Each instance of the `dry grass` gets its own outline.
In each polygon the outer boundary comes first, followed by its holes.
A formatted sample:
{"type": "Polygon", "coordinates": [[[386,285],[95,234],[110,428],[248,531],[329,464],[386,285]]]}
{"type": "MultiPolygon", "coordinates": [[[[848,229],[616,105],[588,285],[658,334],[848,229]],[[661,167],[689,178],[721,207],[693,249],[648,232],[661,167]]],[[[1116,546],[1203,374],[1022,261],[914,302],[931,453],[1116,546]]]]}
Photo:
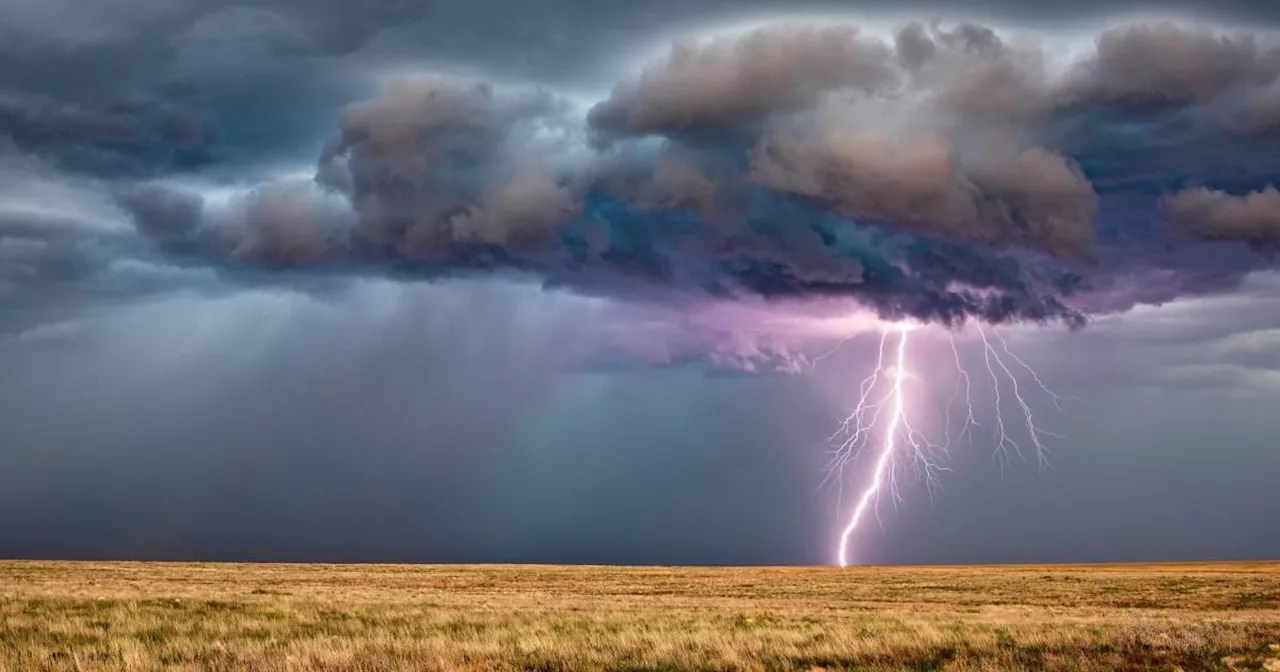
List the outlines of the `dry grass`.
{"type": "Polygon", "coordinates": [[[0,562],[0,672],[47,670],[779,670],[855,669],[860,670],[1280,670],[1280,563],[955,568],[729,569],[502,566],[370,566],[0,562]]]}

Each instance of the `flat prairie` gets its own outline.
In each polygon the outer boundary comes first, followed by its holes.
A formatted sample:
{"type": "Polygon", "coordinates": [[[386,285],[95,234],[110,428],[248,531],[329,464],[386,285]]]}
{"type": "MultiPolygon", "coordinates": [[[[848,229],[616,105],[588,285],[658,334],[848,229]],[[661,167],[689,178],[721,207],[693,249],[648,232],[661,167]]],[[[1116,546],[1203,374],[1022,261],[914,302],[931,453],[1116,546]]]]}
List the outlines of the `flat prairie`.
{"type": "Polygon", "coordinates": [[[0,668],[2,672],[140,670],[350,671],[417,670],[875,670],[1088,670],[1280,670],[1280,562],[1171,564],[956,567],[766,568],[234,564],[0,561],[0,668]]]}

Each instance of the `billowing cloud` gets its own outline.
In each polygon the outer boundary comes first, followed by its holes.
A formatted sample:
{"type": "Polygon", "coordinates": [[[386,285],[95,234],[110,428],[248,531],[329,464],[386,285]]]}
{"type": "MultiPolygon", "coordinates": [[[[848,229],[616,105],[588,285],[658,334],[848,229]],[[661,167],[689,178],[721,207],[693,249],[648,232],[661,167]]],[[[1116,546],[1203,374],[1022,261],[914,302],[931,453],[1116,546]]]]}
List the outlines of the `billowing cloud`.
{"type": "Polygon", "coordinates": [[[1262,189],[1242,195],[1233,195],[1222,191],[1200,187],[1179,192],[1165,197],[1162,202],[1174,225],[1193,235],[1209,239],[1241,240],[1257,246],[1274,248],[1280,244],[1280,193],[1273,184],[1262,189]]]}
{"type": "Polygon", "coordinates": [[[1209,101],[1238,89],[1268,85],[1280,76],[1280,45],[1265,44],[1253,35],[1224,35],[1207,28],[1188,28],[1169,22],[1133,26],[1106,31],[1097,38],[1095,54],[1081,62],[1065,83],[1060,94],[1060,103],[1067,106],[1099,105],[1137,112],[1168,109],[1209,101]]]}
{"type": "Polygon", "coordinates": [[[571,219],[579,205],[558,181],[551,160],[563,148],[568,130],[563,124],[564,103],[545,91],[506,93],[486,85],[433,78],[419,81],[401,80],[392,83],[378,98],[350,105],[341,113],[341,129],[320,158],[322,172],[348,190],[353,207],[360,213],[369,246],[408,258],[424,258],[450,254],[450,250],[473,244],[548,243],[557,226],[571,219]]]}
{"type": "Polygon", "coordinates": [[[138,240],[82,248],[93,258],[211,270],[241,283],[370,274],[417,280],[492,275],[519,277],[576,293],[647,303],[852,301],[888,319],[957,322],[1057,321],[1080,326],[1088,314],[1229,288],[1266,259],[1226,251],[1234,240],[1257,244],[1269,236],[1264,190],[1241,207],[1223,195],[1265,188],[1268,106],[1280,61],[1269,37],[1152,22],[1102,31],[1086,54],[1066,59],[1043,40],[974,23],[902,22],[885,37],[850,23],[780,23],[696,39],[679,38],[657,59],[618,75],[605,98],[594,103],[540,84],[425,71],[387,79],[377,92],[330,110],[329,137],[313,137],[314,176],[272,169],[278,134],[238,111],[249,98],[269,103],[260,118],[287,125],[290,101],[242,91],[220,100],[242,71],[250,78],[339,52],[287,6],[266,4],[199,14],[181,34],[180,67],[160,77],[169,87],[113,105],[20,94],[0,121],[18,152],[39,152],[61,170],[96,176],[116,199],[110,217],[130,219],[138,240]],[[182,78],[209,83],[206,94],[175,93],[182,106],[165,101],[182,78]],[[1244,152],[1222,150],[1244,133],[1261,134],[1244,152]]]}
{"type": "MultiPolygon", "coordinates": [[[[861,300],[888,317],[956,322],[972,316],[996,322],[1023,319],[1081,321],[1078,315],[1052,296],[1067,284],[1029,276],[1010,283],[1006,273],[1036,264],[998,257],[998,249],[1019,242],[1065,254],[1077,252],[1089,230],[1071,231],[1073,212],[1056,204],[1063,187],[1051,180],[1074,174],[1066,163],[1045,170],[1036,155],[1011,150],[1012,170],[987,161],[975,164],[970,175],[955,177],[956,213],[926,225],[927,212],[915,228],[905,209],[864,212],[837,207],[838,220],[812,227],[768,222],[827,217],[816,193],[808,203],[788,202],[791,185],[756,177],[771,193],[759,193],[745,164],[739,177],[707,176],[695,165],[702,156],[665,153],[651,164],[649,181],[636,194],[619,191],[605,158],[589,148],[566,103],[543,91],[511,91],[451,78],[395,81],[377,98],[352,104],[341,113],[341,130],[323,151],[315,183],[267,183],[220,204],[208,204],[200,194],[154,182],[124,191],[119,203],[131,213],[140,234],[160,250],[189,262],[270,269],[306,267],[435,277],[505,271],[591,294],[616,294],[648,301],[668,296],[738,298],[754,295],[782,299],[845,297],[861,300]],[[990,248],[973,252],[941,241],[909,240],[922,232],[990,248]],[[903,232],[885,239],[867,235],[876,225],[903,232]],[[933,272],[940,265],[968,270],[952,278],[933,272]],[[869,217],[863,225],[842,221],[846,216],[869,217]],[[1005,270],[982,272],[973,267],[984,264],[1005,270]],[[1017,226],[1024,234],[999,229],[1017,226]]],[[[926,198],[933,185],[902,186],[910,200],[912,188],[926,198]]],[[[917,180],[910,167],[888,179],[917,180]]],[[[890,168],[887,152],[875,159],[890,168]]],[[[1089,208],[1086,184],[1081,207],[1089,208]]]]}
{"type": "Polygon", "coordinates": [[[895,73],[890,67],[890,47],[877,40],[864,38],[855,26],[817,27],[783,26],[758,29],[745,35],[717,38],[706,43],[676,42],[666,58],[647,67],[639,76],[625,80],[614,88],[609,98],[593,107],[587,119],[596,130],[622,135],[673,134],[721,129],[765,118],[775,112],[795,111],[812,106],[826,93],[846,89],[870,95],[894,85],[895,73]]]}
{"type": "Polygon", "coordinates": [[[543,245],[558,238],[560,223],[574,220],[581,212],[581,204],[565,185],[558,183],[546,170],[526,169],[481,195],[477,204],[454,216],[450,222],[454,235],[460,239],[514,248],[543,245]]]}
{"type": "Polygon", "coordinates": [[[1008,44],[990,27],[965,23],[949,30],[934,24],[927,28],[919,22],[911,22],[899,29],[894,38],[896,62],[908,72],[912,92],[923,95],[939,114],[967,121],[1018,123],[1045,112],[1051,103],[1047,56],[1036,42],[1023,42],[1008,44]]]}
{"type": "Polygon", "coordinates": [[[896,138],[872,134],[855,134],[836,130],[812,139],[768,138],[753,153],[753,177],[759,182],[776,189],[824,200],[855,219],[886,223],[909,230],[992,245],[1021,244],[1065,256],[1082,253],[1089,249],[1098,198],[1083,174],[1068,160],[1037,148],[1021,150],[999,142],[965,162],[949,140],[936,136],[896,138]]]}

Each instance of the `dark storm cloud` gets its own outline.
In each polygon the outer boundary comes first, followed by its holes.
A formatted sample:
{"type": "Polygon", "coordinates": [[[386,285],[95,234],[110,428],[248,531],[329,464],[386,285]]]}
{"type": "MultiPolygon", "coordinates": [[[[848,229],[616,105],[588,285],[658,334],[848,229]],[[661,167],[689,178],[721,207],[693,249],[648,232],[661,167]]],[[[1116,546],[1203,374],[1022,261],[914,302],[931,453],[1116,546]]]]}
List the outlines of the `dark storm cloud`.
{"type": "Polygon", "coordinates": [[[128,189],[119,196],[120,205],[130,212],[135,226],[144,237],[164,247],[178,245],[193,238],[202,223],[204,200],[196,194],[144,184],[128,189]]]}
{"type": "MultiPolygon", "coordinates": [[[[676,42],[666,55],[621,79],[606,99],[586,110],[550,90],[436,76],[396,79],[374,98],[346,105],[319,160],[317,182],[348,201],[350,213],[315,188],[267,184],[232,213],[202,211],[196,252],[215,264],[227,261],[269,267],[325,267],[426,277],[508,271],[583,291],[653,297],[672,290],[724,297],[855,297],[887,317],[942,321],[1083,320],[1073,305],[1100,310],[1130,302],[1113,295],[1124,279],[1168,271],[1204,275],[1204,269],[1164,267],[1158,239],[1097,234],[1101,201],[1134,190],[1173,191],[1190,179],[1211,184],[1222,173],[1239,180],[1267,170],[1262,147],[1251,150],[1244,172],[1207,162],[1207,175],[1179,150],[1202,157],[1197,146],[1240,134],[1240,127],[1203,122],[1167,137],[1164,117],[1111,117],[1098,111],[1197,115],[1210,121],[1273,83],[1276,58],[1261,36],[1219,36],[1162,22],[1103,32],[1091,53],[1065,68],[1051,69],[1048,52],[1026,39],[1007,40],[986,25],[905,23],[891,41],[868,35],[854,26],[771,25],[736,34],[676,42]],[[981,284],[972,280],[1005,274],[972,268],[981,260],[1024,273],[1019,283],[981,284]],[[970,268],[965,277],[943,278],[917,261],[926,257],[935,268],[970,268]],[[1116,246],[1137,257],[1116,262],[1116,246]],[[1168,68],[1181,58],[1201,68],[1168,68]]],[[[1211,287],[1209,283],[1179,282],[1166,287],[1211,287]]],[[[149,233],[145,204],[138,230],[149,233]]]]}
{"type": "MultiPolygon", "coordinates": [[[[184,250],[178,243],[189,235],[193,212],[190,202],[150,203],[150,210],[139,210],[140,218],[133,221],[127,208],[120,207],[120,191],[117,186],[94,178],[63,175],[50,163],[0,152],[0,338],[76,321],[79,317],[169,292],[190,291],[196,295],[233,291],[244,286],[213,270],[185,263],[171,254],[194,249],[190,242],[184,250]],[[140,236],[135,228],[143,222],[150,227],[148,236],[140,236]]],[[[146,191],[135,187],[129,193],[146,191]]],[[[130,202],[142,204],[141,197],[130,202]]]]}
{"type": "Polygon", "coordinates": [[[125,175],[148,172],[156,174],[179,168],[196,167],[209,161],[212,131],[196,114],[160,102],[141,99],[117,101],[95,106],[60,102],[44,97],[0,92],[0,136],[19,150],[51,158],[66,168],[115,175],[125,175]]]}
{"type": "Polygon", "coordinates": [[[347,227],[345,207],[337,206],[309,181],[268,183],[242,195],[226,208],[210,211],[201,195],[151,184],[131,188],[119,196],[120,205],[130,212],[139,232],[159,250],[189,261],[206,261],[211,257],[249,263],[270,269],[315,265],[343,246],[347,227]]]}
{"type": "MultiPolygon", "coordinates": [[[[211,261],[269,267],[395,268],[397,273],[426,276],[506,270],[537,275],[549,283],[583,291],[655,296],[670,290],[722,296],[753,294],[783,298],[835,295],[859,297],[887,316],[954,322],[971,315],[997,322],[1018,319],[1079,321],[1079,316],[1051,296],[1061,288],[1028,279],[1016,285],[951,287],[951,280],[910,266],[905,237],[838,241],[838,230],[774,225],[765,217],[824,219],[823,210],[762,193],[738,190],[728,207],[740,214],[713,223],[685,204],[706,206],[716,186],[712,181],[673,184],[673,179],[701,173],[669,157],[658,162],[637,202],[613,192],[610,170],[594,173],[575,167],[572,152],[584,150],[564,102],[545,92],[507,92],[485,85],[433,78],[395,82],[376,99],[351,104],[340,115],[341,131],[322,152],[318,176],[332,191],[310,184],[266,184],[220,210],[209,207],[200,197],[151,185],[125,193],[120,204],[134,215],[139,232],[161,249],[211,261]]],[[[989,163],[978,169],[1002,200],[988,207],[1021,213],[1020,187],[989,163]]],[[[936,256],[956,248],[936,244],[936,256]]],[[[968,254],[965,264],[989,255],[968,254]]],[[[1046,244],[1053,237],[1047,234],[1033,241],[1046,244]]],[[[999,243],[998,235],[982,242],[999,243]]]]}
{"type": "Polygon", "coordinates": [[[122,213],[115,212],[109,192],[90,182],[64,178],[48,165],[34,160],[0,155],[0,331],[24,328],[43,319],[51,305],[68,296],[101,294],[109,284],[103,272],[114,264],[127,260],[129,255],[121,250],[135,240],[122,213]]]}
{"type": "Polygon", "coordinates": [[[25,151],[58,160],[65,169],[115,178],[204,169],[233,164],[240,174],[260,163],[315,150],[311,143],[328,128],[331,111],[360,87],[345,75],[341,61],[386,27],[423,19],[431,9],[429,3],[370,0],[359,2],[297,2],[293,0],[255,0],[231,5],[220,0],[137,0],[86,5],[62,0],[35,3],[23,0],[0,7],[0,135],[25,151]],[[314,105],[316,110],[301,114],[297,108],[314,105]]]}
{"type": "MultiPolygon", "coordinates": [[[[193,1],[131,4],[116,22],[55,25],[31,38],[42,44],[134,46],[141,67],[129,82],[129,97],[58,100],[55,94],[15,93],[0,120],[17,150],[40,154],[65,170],[109,177],[148,254],[245,276],[286,269],[420,278],[497,273],[530,277],[587,294],[656,300],[687,296],[787,299],[850,297],[893,319],[1083,322],[1082,306],[1096,311],[1144,300],[1119,289],[1139,276],[1215,277],[1216,282],[1165,282],[1162,286],[1219,291],[1256,264],[1224,271],[1168,264],[1164,246],[1210,237],[1179,218],[1139,236],[1098,225],[1107,200],[1142,192],[1151,202],[1189,187],[1248,191],[1272,169],[1267,106],[1280,64],[1271,36],[1150,22],[1103,31],[1081,55],[1064,64],[1041,40],[973,22],[901,21],[889,36],[849,23],[778,22],[730,34],[680,38],[649,63],[632,64],[597,103],[501,77],[426,75],[395,78],[374,96],[333,109],[333,97],[355,89],[319,75],[342,63],[395,69],[395,35],[412,33],[432,13],[460,11],[434,6],[321,7],[304,14],[290,2],[260,2],[233,8],[193,1]],[[303,158],[326,134],[313,181],[270,176],[272,161],[303,158]],[[172,63],[145,51],[132,30],[170,24],[172,63]],[[199,185],[238,176],[231,198],[211,198],[199,185]],[[1234,140],[1248,143],[1247,151],[1205,150],[1234,140]],[[181,184],[168,175],[197,175],[181,184]]],[[[57,15],[61,4],[25,11],[57,15]]]]}
{"type": "Polygon", "coordinates": [[[10,39],[5,41],[11,51],[70,57],[109,53],[133,56],[142,62],[144,55],[173,49],[185,40],[216,32],[215,39],[233,39],[266,35],[290,52],[303,46],[331,53],[348,52],[361,46],[373,35],[391,26],[423,20],[432,13],[431,3],[390,0],[360,0],[353,2],[298,0],[250,0],[233,4],[217,0],[129,0],[86,6],[73,0],[17,0],[0,9],[0,27],[10,39]],[[145,40],[148,35],[161,39],[145,40]]]}

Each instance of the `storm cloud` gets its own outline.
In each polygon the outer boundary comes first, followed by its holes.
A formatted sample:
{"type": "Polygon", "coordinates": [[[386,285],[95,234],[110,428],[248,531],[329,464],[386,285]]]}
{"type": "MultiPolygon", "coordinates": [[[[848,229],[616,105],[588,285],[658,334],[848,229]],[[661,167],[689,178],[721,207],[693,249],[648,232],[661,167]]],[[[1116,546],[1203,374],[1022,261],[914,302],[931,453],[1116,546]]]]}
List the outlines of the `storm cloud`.
{"type": "MultiPolygon", "coordinates": [[[[1242,124],[1274,84],[1280,63],[1270,35],[1224,34],[1163,22],[1108,29],[1080,56],[1056,58],[1046,42],[976,24],[914,21],[885,37],[852,25],[773,24],[710,37],[677,39],[666,54],[621,77],[604,99],[592,104],[549,87],[441,73],[391,76],[372,97],[344,104],[316,157],[311,177],[250,178],[229,198],[209,203],[189,182],[166,178],[166,159],[142,146],[119,150],[155,170],[144,184],[120,186],[120,203],[151,248],[212,269],[378,275],[425,279],[492,274],[536,279],[549,286],[640,301],[757,296],[788,301],[850,299],[886,317],[957,324],[966,320],[1084,323],[1087,311],[1124,309],[1133,297],[1108,297],[1123,276],[1213,272],[1165,265],[1166,248],[1212,238],[1257,244],[1259,232],[1213,235],[1188,223],[1185,188],[1239,188],[1267,173],[1264,137],[1238,156],[1205,157],[1199,146],[1240,137],[1242,124]],[[1106,226],[1107,201],[1152,203],[1148,223],[1106,226]],[[967,269],[961,277],[941,277],[938,268],[967,269]]],[[[36,134],[61,159],[68,147],[100,145],[92,124],[66,122],[75,132],[36,134]]],[[[1226,276],[1266,265],[1245,249],[1226,276]]],[[[1221,291],[1228,283],[1178,283],[1188,291],[1221,291]]]]}

